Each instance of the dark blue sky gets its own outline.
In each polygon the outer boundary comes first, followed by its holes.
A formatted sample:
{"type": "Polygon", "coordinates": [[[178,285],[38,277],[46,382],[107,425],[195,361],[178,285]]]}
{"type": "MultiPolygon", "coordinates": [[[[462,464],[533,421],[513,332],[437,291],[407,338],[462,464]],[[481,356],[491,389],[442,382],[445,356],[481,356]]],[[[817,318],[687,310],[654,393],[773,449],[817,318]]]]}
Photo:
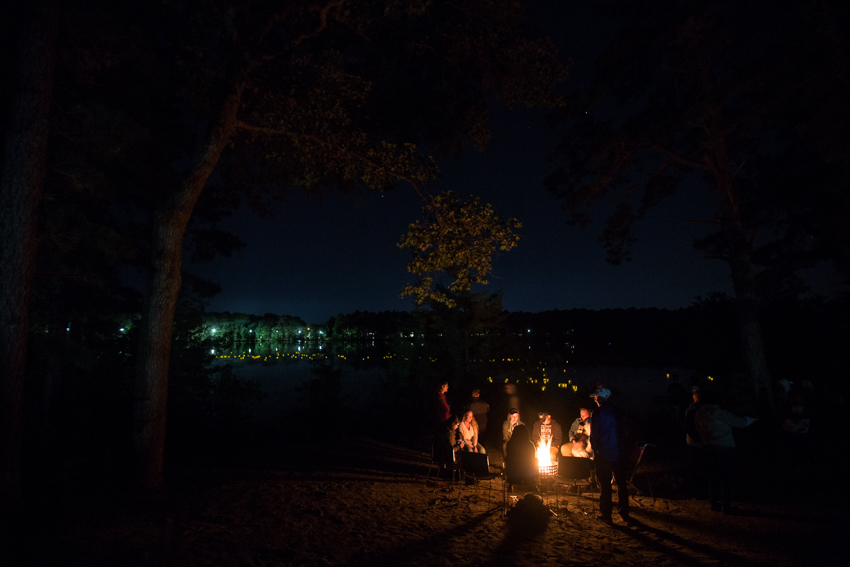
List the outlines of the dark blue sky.
{"type": "MultiPolygon", "coordinates": [[[[652,307],[675,308],[688,306],[696,296],[716,291],[732,293],[727,265],[723,261],[702,259],[692,247],[693,240],[710,229],[703,225],[676,226],[677,222],[709,219],[716,207],[709,191],[692,187],[654,209],[638,227],[638,241],[632,249],[633,262],[618,267],[606,264],[604,249],[598,239],[606,214],[604,205],[595,209],[596,222],[585,228],[567,226],[567,217],[542,183],[556,166],[547,160],[558,138],[543,125],[543,111],[501,109],[492,116],[493,139],[484,154],[469,149],[459,160],[442,164],[442,180],[430,188],[431,193],[450,188],[464,196],[479,195],[505,217],[515,216],[523,222],[521,244],[495,261],[489,291],[504,290],[504,307],[511,311],[542,311],[551,309],[652,307]]],[[[405,284],[413,279],[405,272],[409,254],[396,246],[409,223],[420,218],[421,203],[409,188],[402,187],[384,196],[366,193],[352,195],[328,194],[321,198],[295,194],[269,219],[260,219],[244,208],[222,225],[241,237],[248,245],[234,256],[189,269],[222,285],[223,291],[210,305],[210,310],[259,314],[270,313],[295,315],[315,324],[341,313],[410,309],[413,301],[397,297],[405,284]]],[[[531,15],[573,63],[567,86],[585,81],[595,56],[616,30],[585,4],[556,0],[536,0],[531,15]]]]}
{"type": "MultiPolygon", "coordinates": [[[[641,225],[632,263],[616,267],[606,264],[603,246],[598,241],[605,209],[599,208],[599,222],[583,229],[566,225],[566,216],[542,182],[554,166],[545,159],[555,142],[543,126],[540,112],[522,111],[495,118],[493,142],[483,154],[470,150],[461,159],[444,165],[442,180],[431,190],[452,189],[464,196],[480,195],[504,216],[515,216],[523,221],[521,245],[496,260],[489,290],[504,290],[504,307],[514,312],[577,308],[656,307],[677,308],[689,305],[695,296],[713,291],[732,291],[724,262],[703,260],[691,247],[692,239],[707,229],[698,225],[675,226],[676,222],[701,218],[699,203],[711,203],[711,194],[684,195],[655,209],[641,225]]],[[[409,253],[396,246],[409,223],[420,218],[421,202],[408,188],[402,187],[384,196],[367,193],[350,195],[328,194],[322,198],[296,194],[280,207],[273,218],[262,219],[243,208],[224,224],[248,244],[240,253],[191,269],[221,284],[223,290],[209,308],[215,311],[290,314],[318,324],[337,314],[356,311],[407,310],[413,302],[397,297],[406,282],[413,281],[406,271],[409,253]]]]}

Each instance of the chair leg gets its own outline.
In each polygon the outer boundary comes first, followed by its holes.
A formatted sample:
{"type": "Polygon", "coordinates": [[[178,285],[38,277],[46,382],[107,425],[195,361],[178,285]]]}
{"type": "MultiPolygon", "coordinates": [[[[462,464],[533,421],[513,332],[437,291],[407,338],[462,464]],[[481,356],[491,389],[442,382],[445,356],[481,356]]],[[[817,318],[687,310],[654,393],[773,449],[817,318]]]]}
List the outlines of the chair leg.
{"type": "Polygon", "coordinates": [[[555,494],[555,508],[559,511],[556,513],[560,514],[561,512],[561,502],[558,498],[558,483],[553,481],[552,486],[552,490],[555,494]]]}
{"type": "MultiPolygon", "coordinates": [[[[438,464],[436,469],[434,487],[434,497],[436,498],[437,493],[439,485],[439,475],[442,468],[442,467],[443,466],[438,464]]],[[[429,477],[430,475],[430,468],[429,470],[429,477]]]]}

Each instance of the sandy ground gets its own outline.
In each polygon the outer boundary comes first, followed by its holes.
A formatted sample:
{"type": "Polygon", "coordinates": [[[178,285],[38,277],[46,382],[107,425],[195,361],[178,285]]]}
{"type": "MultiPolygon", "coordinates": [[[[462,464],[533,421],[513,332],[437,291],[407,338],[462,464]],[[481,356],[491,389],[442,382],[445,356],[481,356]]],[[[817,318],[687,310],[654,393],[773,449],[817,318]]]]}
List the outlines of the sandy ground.
{"type": "Polygon", "coordinates": [[[597,501],[592,497],[571,495],[548,501],[556,513],[536,519],[514,513],[503,514],[501,479],[493,480],[490,504],[486,483],[456,487],[444,480],[428,481],[428,453],[362,437],[331,456],[324,452],[307,451],[262,468],[200,469],[183,471],[163,498],[143,505],[127,500],[72,505],[51,514],[27,539],[23,563],[37,565],[124,566],[149,565],[184,566],[242,566],[409,565],[413,566],[512,565],[747,565],[847,565],[836,553],[846,537],[839,509],[807,493],[801,484],[797,498],[779,503],[741,502],[741,515],[727,516],[709,511],[706,502],[633,496],[634,525],[624,525],[615,514],[615,526],[596,520],[597,501]]]}

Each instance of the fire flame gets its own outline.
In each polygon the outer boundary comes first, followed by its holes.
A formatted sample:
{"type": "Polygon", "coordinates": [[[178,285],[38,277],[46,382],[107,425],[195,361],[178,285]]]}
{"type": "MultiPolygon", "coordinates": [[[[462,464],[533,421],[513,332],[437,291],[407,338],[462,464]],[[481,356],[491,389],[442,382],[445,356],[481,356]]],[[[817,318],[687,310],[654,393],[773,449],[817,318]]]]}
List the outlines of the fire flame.
{"type": "Polygon", "coordinates": [[[536,451],[536,457],[538,461],[538,467],[546,467],[551,466],[555,463],[553,463],[550,451],[551,443],[551,439],[544,441],[543,443],[542,439],[536,451]]]}

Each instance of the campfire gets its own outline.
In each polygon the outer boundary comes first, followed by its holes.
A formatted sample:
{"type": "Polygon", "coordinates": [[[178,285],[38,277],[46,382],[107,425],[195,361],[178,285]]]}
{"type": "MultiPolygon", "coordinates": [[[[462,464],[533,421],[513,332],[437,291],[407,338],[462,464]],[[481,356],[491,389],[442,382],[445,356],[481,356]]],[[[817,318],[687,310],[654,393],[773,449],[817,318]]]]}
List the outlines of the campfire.
{"type": "Polygon", "coordinates": [[[544,442],[542,440],[536,451],[536,455],[538,463],[538,468],[540,476],[552,476],[558,473],[558,465],[557,461],[553,461],[550,451],[551,443],[551,439],[544,442]]]}

